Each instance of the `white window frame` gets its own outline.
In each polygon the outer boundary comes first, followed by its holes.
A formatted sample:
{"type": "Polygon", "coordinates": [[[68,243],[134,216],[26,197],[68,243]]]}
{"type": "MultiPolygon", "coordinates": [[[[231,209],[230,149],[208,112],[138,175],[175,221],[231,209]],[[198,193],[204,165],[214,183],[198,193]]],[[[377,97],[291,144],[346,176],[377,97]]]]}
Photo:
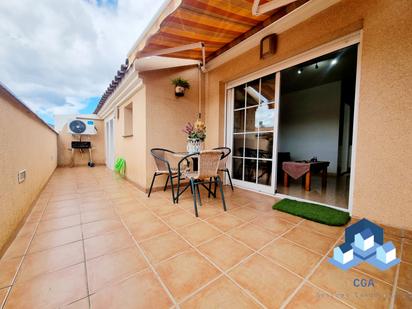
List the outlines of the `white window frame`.
{"type": "MultiPolygon", "coordinates": [[[[287,198],[296,200],[309,202],[348,212],[352,215],[353,211],[355,185],[356,165],[357,142],[359,109],[359,98],[361,71],[362,45],[363,31],[360,30],[327,43],[275,64],[266,67],[258,71],[251,73],[232,81],[226,83],[226,96],[228,96],[225,100],[225,139],[226,145],[231,146],[230,139],[232,132],[231,127],[233,124],[233,108],[229,105],[233,103],[233,98],[229,97],[234,95],[233,88],[245,83],[270,74],[277,73],[285,69],[352,45],[358,44],[357,53],[356,79],[355,88],[354,114],[352,140],[351,161],[351,168],[349,190],[348,208],[346,209],[327,204],[295,197],[274,192],[274,190],[269,194],[282,198],[287,198]]],[[[275,183],[277,178],[276,172],[277,156],[275,154],[276,160],[273,160],[272,175],[273,183],[275,183]]],[[[243,186],[243,182],[233,181],[234,185],[248,190],[262,192],[251,187],[243,186]]],[[[232,174],[232,163],[230,157],[228,167],[232,174]]],[[[276,135],[278,131],[278,121],[276,121],[277,125],[275,129],[276,135]]],[[[280,85],[280,79],[275,81],[280,85]]],[[[277,153],[277,144],[276,147],[274,154],[277,153]]],[[[276,109],[279,110],[279,105],[276,109]]]]}

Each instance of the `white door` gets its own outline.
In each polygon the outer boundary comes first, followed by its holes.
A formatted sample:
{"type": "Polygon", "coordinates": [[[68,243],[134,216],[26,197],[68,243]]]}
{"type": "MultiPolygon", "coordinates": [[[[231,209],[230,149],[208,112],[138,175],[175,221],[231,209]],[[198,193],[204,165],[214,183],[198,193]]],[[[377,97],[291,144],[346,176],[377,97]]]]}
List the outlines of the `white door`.
{"type": "Polygon", "coordinates": [[[114,167],[115,156],[114,141],[114,118],[111,118],[105,121],[105,125],[106,153],[106,165],[108,168],[113,169],[114,167]]]}
{"type": "Polygon", "coordinates": [[[234,184],[240,187],[268,193],[275,193],[276,182],[277,138],[279,99],[279,93],[280,73],[276,73],[239,85],[227,90],[227,134],[226,138],[227,144],[232,150],[232,156],[230,164],[231,173],[234,184]]]}

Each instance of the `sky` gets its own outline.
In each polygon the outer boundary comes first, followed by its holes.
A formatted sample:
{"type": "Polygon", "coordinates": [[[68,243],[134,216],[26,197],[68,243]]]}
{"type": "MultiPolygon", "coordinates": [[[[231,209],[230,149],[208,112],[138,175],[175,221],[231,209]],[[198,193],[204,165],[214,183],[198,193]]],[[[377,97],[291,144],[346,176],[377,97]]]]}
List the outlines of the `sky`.
{"type": "Polygon", "coordinates": [[[92,113],[103,93],[126,58],[128,52],[165,0],[29,0],[7,1],[0,0],[0,81],[30,108],[48,123],[54,124],[53,114],[64,114],[92,113]]]}

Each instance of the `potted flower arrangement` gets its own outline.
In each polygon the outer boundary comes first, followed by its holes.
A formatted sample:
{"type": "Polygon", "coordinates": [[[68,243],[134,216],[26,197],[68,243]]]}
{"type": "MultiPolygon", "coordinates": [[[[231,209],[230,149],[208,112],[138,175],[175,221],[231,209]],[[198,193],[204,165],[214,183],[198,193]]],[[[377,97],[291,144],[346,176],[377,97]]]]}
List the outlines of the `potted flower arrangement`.
{"type": "Polygon", "coordinates": [[[180,77],[177,77],[171,81],[172,83],[175,87],[175,96],[179,97],[184,96],[185,91],[186,89],[190,89],[190,85],[188,81],[180,77]]]}
{"type": "Polygon", "coordinates": [[[187,151],[190,153],[200,152],[203,148],[203,144],[206,137],[206,127],[204,123],[199,119],[193,124],[192,125],[189,121],[183,130],[183,132],[187,134],[187,151]]]}

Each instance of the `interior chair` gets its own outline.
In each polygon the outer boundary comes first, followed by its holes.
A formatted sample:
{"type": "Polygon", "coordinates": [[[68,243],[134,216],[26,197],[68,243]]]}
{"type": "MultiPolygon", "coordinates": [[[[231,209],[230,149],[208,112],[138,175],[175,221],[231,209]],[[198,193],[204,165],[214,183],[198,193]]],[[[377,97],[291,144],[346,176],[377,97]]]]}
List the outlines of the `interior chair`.
{"type": "Polygon", "coordinates": [[[156,177],[162,175],[167,175],[166,182],[164,186],[164,191],[166,191],[169,180],[170,180],[172,192],[172,197],[173,203],[175,203],[174,186],[173,179],[179,175],[176,167],[171,167],[169,162],[166,158],[167,154],[173,155],[176,153],[168,149],[158,148],[154,148],[150,150],[155,162],[156,170],[153,176],[151,184],[148,195],[150,198],[151,193],[156,177]]]}
{"type": "MultiPolygon", "coordinates": [[[[176,198],[177,203],[180,195],[190,186],[193,196],[194,208],[196,217],[198,217],[197,200],[199,201],[199,206],[201,206],[200,191],[199,185],[201,185],[211,193],[210,189],[212,183],[219,186],[221,194],[222,202],[224,211],[226,211],[226,206],[224,197],[223,186],[221,179],[218,173],[219,166],[223,153],[219,150],[209,150],[198,153],[189,154],[179,161],[178,168],[178,174],[184,176],[181,178],[189,180],[189,184],[180,192],[180,177],[178,178],[178,182],[176,198]],[[184,170],[182,167],[184,162],[191,158],[197,158],[198,162],[198,167],[197,171],[184,170]],[[205,183],[210,186],[206,188],[205,183]]],[[[216,193],[212,193],[214,197],[216,197],[216,193]]]]}
{"type": "Polygon", "coordinates": [[[217,150],[222,152],[223,154],[220,161],[218,171],[220,171],[226,173],[227,173],[230,184],[232,191],[234,190],[230,173],[229,169],[226,166],[227,161],[231,152],[231,149],[227,147],[216,147],[218,148],[213,148],[213,150],[217,150]]]}

